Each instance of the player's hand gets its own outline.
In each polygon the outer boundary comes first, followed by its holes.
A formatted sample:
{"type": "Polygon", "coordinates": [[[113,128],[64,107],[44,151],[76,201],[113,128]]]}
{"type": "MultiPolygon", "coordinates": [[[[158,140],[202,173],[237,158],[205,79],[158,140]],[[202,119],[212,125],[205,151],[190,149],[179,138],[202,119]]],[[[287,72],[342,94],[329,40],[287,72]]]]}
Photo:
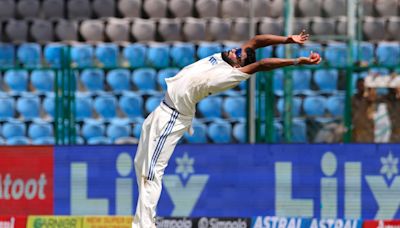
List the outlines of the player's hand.
{"type": "Polygon", "coordinates": [[[318,64],[320,63],[322,59],[318,53],[311,52],[310,56],[308,57],[301,57],[297,60],[299,60],[299,64],[309,65],[313,65],[318,64]]]}
{"type": "Polygon", "coordinates": [[[305,30],[301,30],[303,31],[298,35],[292,35],[288,37],[290,42],[292,43],[303,44],[309,39],[309,34],[306,33],[305,30]]]}

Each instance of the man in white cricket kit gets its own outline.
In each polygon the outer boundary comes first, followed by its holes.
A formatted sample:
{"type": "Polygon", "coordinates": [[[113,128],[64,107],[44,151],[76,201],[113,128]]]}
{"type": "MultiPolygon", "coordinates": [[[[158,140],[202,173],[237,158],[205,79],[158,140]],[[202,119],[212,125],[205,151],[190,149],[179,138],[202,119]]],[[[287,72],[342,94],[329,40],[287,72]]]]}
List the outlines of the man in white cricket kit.
{"type": "Polygon", "coordinates": [[[265,34],[256,36],[245,43],[240,48],[212,55],[196,62],[182,69],[176,76],[166,79],[168,89],[162,102],[144,121],[140,139],[134,162],[139,190],[139,196],[133,224],[133,228],[155,228],[156,207],[162,190],[162,176],[175,147],[185,131],[192,132],[191,125],[195,112],[196,104],[205,97],[237,86],[240,82],[248,79],[253,74],[259,71],[266,71],[287,66],[301,64],[317,64],[322,60],[317,53],[311,53],[309,57],[302,57],[294,59],[267,58],[256,61],[255,56],[255,49],[270,45],[294,43],[301,44],[308,40],[309,35],[303,31],[299,34],[286,37],[265,34]]]}

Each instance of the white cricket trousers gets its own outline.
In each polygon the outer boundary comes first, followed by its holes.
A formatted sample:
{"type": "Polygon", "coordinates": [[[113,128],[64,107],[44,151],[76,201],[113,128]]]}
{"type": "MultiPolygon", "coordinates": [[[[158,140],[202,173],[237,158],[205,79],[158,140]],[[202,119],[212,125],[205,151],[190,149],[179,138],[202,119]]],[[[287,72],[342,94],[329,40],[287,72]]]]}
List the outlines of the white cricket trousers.
{"type": "Polygon", "coordinates": [[[144,121],[138,146],[134,161],[139,193],[136,211],[132,225],[133,228],[151,228],[155,227],[156,208],[162,189],[162,176],[175,147],[182,136],[191,126],[192,117],[184,116],[169,107],[162,102],[144,121]]]}

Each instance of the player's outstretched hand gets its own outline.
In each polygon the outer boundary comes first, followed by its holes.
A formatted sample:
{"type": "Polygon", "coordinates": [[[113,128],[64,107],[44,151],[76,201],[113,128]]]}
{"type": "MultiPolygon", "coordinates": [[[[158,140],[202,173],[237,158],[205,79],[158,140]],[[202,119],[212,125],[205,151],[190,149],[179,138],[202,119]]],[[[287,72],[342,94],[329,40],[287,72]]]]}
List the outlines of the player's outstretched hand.
{"type": "Polygon", "coordinates": [[[303,44],[308,40],[309,36],[310,35],[306,33],[305,30],[301,30],[303,31],[298,35],[293,35],[289,36],[289,40],[290,39],[292,43],[303,44]]]}
{"type": "Polygon", "coordinates": [[[299,64],[312,65],[319,64],[321,61],[322,60],[319,54],[317,53],[311,52],[310,56],[308,57],[300,57],[299,60],[299,64]]]}

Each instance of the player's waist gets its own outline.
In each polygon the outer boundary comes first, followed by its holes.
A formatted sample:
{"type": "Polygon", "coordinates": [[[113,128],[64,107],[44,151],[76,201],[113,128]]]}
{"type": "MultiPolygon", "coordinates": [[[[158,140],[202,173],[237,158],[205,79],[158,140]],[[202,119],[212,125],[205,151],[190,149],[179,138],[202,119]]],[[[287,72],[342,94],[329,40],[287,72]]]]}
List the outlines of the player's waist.
{"type": "Polygon", "coordinates": [[[184,118],[185,119],[192,119],[193,117],[193,115],[188,115],[182,112],[176,108],[171,99],[168,95],[168,93],[166,93],[162,101],[161,100],[161,105],[166,108],[170,110],[170,111],[174,111],[180,114],[179,115],[179,116],[184,118]]]}

